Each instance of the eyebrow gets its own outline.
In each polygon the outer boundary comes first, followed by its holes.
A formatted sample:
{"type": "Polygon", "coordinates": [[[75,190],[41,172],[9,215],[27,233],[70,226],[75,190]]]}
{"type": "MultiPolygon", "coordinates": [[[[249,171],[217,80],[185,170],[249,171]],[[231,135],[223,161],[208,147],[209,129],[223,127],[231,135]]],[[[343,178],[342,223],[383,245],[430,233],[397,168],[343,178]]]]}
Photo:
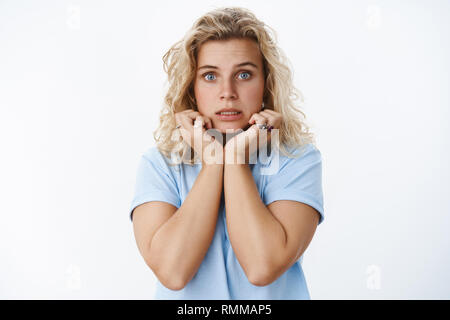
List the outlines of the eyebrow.
{"type": "MultiPolygon", "coordinates": [[[[238,67],[247,66],[251,66],[257,69],[258,69],[257,65],[251,62],[247,61],[248,62],[245,62],[238,64],[234,66],[235,68],[238,67]]],[[[220,69],[216,66],[209,65],[205,65],[203,66],[198,68],[197,70],[204,69],[220,69]]]]}

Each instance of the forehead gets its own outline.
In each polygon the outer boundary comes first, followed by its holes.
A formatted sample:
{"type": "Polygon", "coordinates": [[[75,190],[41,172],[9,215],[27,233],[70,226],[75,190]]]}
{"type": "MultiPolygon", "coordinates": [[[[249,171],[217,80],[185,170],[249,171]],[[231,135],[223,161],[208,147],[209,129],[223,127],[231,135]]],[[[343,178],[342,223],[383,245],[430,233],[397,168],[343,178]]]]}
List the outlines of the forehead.
{"type": "Polygon", "coordinates": [[[231,39],[229,40],[212,40],[208,41],[201,46],[198,53],[198,60],[197,62],[199,67],[206,64],[221,67],[226,67],[241,63],[245,61],[249,61],[259,66],[262,65],[262,56],[257,43],[250,39],[231,39]]]}

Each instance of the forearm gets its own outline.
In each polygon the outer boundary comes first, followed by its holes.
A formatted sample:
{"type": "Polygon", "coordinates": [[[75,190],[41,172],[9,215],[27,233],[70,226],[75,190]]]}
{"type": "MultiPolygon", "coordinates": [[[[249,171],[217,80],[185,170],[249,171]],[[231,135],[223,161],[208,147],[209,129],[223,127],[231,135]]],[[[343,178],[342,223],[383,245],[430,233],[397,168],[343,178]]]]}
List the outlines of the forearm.
{"type": "Polygon", "coordinates": [[[286,234],[281,224],[276,219],[262,201],[255,183],[250,169],[248,165],[230,165],[226,164],[224,172],[224,188],[227,222],[227,226],[231,244],[240,263],[248,277],[259,278],[273,270],[273,266],[275,262],[280,260],[285,248],[286,240],[286,234]]]}
{"type": "Polygon", "coordinates": [[[186,283],[190,281],[197,271],[209,247],[214,235],[218,214],[223,183],[223,165],[213,165],[209,166],[203,166],[189,193],[179,209],[156,233],[151,243],[150,252],[153,262],[153,266],[157,273],[167,279],[171,279],[176,277],[178,283],[186,283]]]}

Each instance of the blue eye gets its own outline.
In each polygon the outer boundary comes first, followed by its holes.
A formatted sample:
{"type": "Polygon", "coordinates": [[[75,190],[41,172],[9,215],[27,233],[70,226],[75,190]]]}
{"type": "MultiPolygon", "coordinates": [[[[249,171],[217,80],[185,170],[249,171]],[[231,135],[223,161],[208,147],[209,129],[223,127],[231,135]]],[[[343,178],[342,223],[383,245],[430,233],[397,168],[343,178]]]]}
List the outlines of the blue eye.
{"type": "Polygon", "coordinates": [[[248,72],[243,72],[239,74],[242,75],[248,75],[244,77],[242,78],[242,77],[240,78],[245,80],[247,79],[252,75],[248,72]]]}
{"type": "Polygon", "coordinates": [[[209,81],[214,80],[212,77],[216,77],[211,73],[207,73],[209,74],[206,74],[203,76],[207,78],[205,79],[209,81]]]}

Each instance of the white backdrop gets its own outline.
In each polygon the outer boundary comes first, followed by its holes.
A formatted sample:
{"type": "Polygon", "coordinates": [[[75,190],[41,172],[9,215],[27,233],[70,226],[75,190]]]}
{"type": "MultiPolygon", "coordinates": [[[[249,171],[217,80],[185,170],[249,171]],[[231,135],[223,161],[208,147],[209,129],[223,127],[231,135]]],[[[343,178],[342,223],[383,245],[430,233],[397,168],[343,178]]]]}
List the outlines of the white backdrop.
{"type": "Polygon", "coordinates": [[[450,240],[447,231],[450,225],[449,112],[450,1],[277,1],[276,5],[259,1],[166,1],[159,3],[147,1],[24,1],[0,0],[0,130],[1,138],[0,195],[0,299],[152,299],[156,279],[137,251],[128,211],[132,198],[138,161],[142,153],[154,143],[152,133],[156,127],[166,79],[162,67],[162,56],[173,43],[181,38],[197,17],[215,7],[234,5],[246,7],[277,31],[280,45],[293,65],[296,85],[305,95],[305,113],[317,137],[317,146],[322,153],[325,218],[305,254],[303,265],[312,299],[450,299],[450,240]]]}

